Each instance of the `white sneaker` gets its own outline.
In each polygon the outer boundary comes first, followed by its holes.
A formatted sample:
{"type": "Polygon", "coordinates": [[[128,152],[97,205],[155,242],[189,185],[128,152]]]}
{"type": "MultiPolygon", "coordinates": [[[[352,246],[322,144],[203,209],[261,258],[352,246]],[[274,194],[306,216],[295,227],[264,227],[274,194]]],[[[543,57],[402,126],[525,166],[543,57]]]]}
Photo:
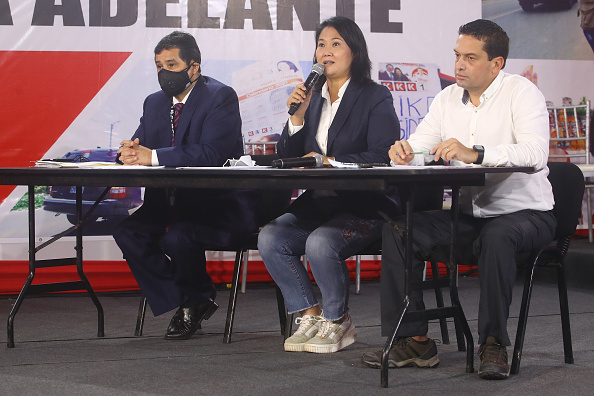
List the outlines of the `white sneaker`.
{"type": "Polygon", "coordinates": [[[349,314],[347,317],[342,323],[338,323],[322,318],[318,332],[315,336],[305,343],[304,350],[308,352],[319,353],[331,353],[336,352],[355,342],[356,340],[356,331],[349,314]]]}
{"type": "Polygon", "coordinates": [[[285,351],[289,351],[300,352],[304,351],[304,344],[317,334],[321,322],[323,318],[321,316],[305,315],[295,319],[295,323],[299,325],[299,327],[293,335],[285,340],[284,345],[285,351]]]}

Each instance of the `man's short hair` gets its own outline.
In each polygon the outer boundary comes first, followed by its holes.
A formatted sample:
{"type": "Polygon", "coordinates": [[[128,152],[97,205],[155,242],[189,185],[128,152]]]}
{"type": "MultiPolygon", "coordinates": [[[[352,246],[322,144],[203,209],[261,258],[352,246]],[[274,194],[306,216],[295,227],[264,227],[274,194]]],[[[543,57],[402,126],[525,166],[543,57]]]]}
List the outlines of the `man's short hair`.
{"type": "Polygon", "coordinates": [[[497,24],[489,20],[482,19],[478,19],[461,26],[460,27],[458,33],[461,35],[469,35],[483,42],[485,51],[488,55],[488,59],[491,60],[497,57],[503,57],[504,61],[502,69],[505,65],[509,52],[509,38],[505,31],[497,24]]]}
{"type": "Polygon", "coordinates": [[[192,62],[201,63],[201,54],[195,39],[191,34],[179,31],[174,31],[161,39],[154,49],[154,54],[156,55],[160,53],[164,50],[169,50],[173,48],[178,48],[180,52],[179,54],[181,59],[189,66],[192,62]]]}

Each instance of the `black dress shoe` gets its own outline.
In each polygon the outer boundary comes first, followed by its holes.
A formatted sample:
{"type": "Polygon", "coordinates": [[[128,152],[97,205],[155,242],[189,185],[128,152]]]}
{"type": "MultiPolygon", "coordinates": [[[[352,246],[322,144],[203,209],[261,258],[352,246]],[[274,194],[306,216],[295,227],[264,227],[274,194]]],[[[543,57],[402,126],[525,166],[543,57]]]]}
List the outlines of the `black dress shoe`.
{"type": "Polygon", "coordinates": [[[167,330],[165,337],[166,339],[175,340],[182,340],[190,338],[201,326],[201,322],[210,318],[213,313],[217,310],[218,306],[211,298],[209,301],[202,303],[187,303],[178,309],[172,318],[167,330]]]}

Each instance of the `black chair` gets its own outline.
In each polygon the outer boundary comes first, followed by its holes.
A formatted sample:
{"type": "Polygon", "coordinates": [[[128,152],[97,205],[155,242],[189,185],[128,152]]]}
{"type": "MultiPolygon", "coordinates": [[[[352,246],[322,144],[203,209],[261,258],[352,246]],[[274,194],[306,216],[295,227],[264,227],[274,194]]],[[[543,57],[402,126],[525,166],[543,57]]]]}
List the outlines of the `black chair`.
{"type": "MultiPolygon", "coordinates": [[[[236,256],[230,293],[228,307],[224,337],[223,342],[230,343],[235,314],[241,269],[244,264],[243,256],[250,250],[257,250],[258,236],[260,232],[255,232],[248,237],[236,252],[236,256]]],[[[259,214],[258,216],[260,228],[285,212],[291,201],[292,194],[293,190],[262,190],[259,202],[259,214]]],[[[278,306],[278,311],[281,330],[282,334],[286,335],[287,321],[292,320],[292,316],[287,316],[283,296],[278,286],[275,286],[278,306]]]]}
{"type": "MultiPolygon", "coordinates": [[[[569,364],[574,363],[572,348],[565,270],[565,257],[569,248],[571,239],[574,235],[581,213],[581,206],[585,187],[583,175],[578,166],[572,163],[564,162],[548,162],[549,172],[548,178],[552,186],[555,202],[553,211],[557,221],[557,226],[554,239],[550,244],[532,251],[518,253],[517,266],[527,271],[525,279],[511,366],[510,373],[518,375],[522,353],[533,284],[534,272],[536,267],[552,267],[557,269],[557,278],[564,348],[565,362],[569,364]]],[[[469,250],[463,250],[459,256],[459,263],[471,266],[476,266],[476,260],[469,250]]],[[[440,247],[432,253],[432,260],[439,260],[448,255],[446,247],[440,247]]]]}
{"type": "MultiPolygon", "coordinates": [[[[248,250],[257,250],[257,245],[258,231],[247,237],[243,242],[238,245],[221,247],[217,246],[206,246],[204,250],[214,251],[236,252],[233,275],[229,301],[224,336],[223,341],[230,344],[239,284],[239,279],[244,256],[248,250]]],[[[263,190],[259,191],[258,206],[258,223],[260,228],[270,221],[283,214],[290,203],[293,190],[275,190],[263,190]]],[[[141,296],[134,335],[138,337],[142,335],[147,303],[145,296],[141,296]]],[[[287,316],[285,311],[284,300],[277,286],[277,297],[279,309],[279,319],[281,327],[281,333],[285,334],[287,316]]],[[[263,165],[262,161],[266,161],[279,157],[275,155],[257,156],[251,158],[258,157],[258,165],[263,165]]]]}
{"type": "Polygon", "coordinates": [[[573,356],[565,271],[565,258],[576,229],[581,213],[581,207],[584,191],[584,177],[579,167],[572,163],[564,162],[548,162],[550,172],[548,178],[551,183],[555,200],[554,212],[557,222],[557,226],[554,240],[551,244],[535,250],[519,258],[518,265],[527,269],[517,329],[511,368],[511,374],[518,374],[522,354],[532,290],[535,267],[552,267],[557,269],[557,279],[561,318],[565,363],[574,364],[573,356]],[[526,256],[528,260],[523,260],[526,256]]]}

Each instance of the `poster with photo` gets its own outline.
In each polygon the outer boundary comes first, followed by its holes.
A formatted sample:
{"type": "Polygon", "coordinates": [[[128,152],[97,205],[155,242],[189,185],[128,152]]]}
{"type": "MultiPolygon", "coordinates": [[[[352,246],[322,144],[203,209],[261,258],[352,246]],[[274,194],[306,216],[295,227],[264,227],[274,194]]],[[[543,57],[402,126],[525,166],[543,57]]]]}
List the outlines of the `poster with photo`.
{"type": "Polygon", "coordinates": [[[401,138],[406,139],[415,131],[416,127],[422,120],[427,113],[431,103],[436,94],[441,90],[441,84],[438,71],[437,66],[433,64],[407,63],[390,62],[383,62],[378,64],[377,68],[378,72],[377,76],[379,83],[385,86],[391,91],[394,98],[394,105],[400,121],[401,131],[401,138]]]}
{"type": "Polygon", "coordinates": [[[292,60],[280,60],[269,62],[257,62],[241,68],[232,73],[233,86],[238,94],[242,121],[242,131],[245,143],[270,142],[277,142],[288,117],[286,103],[287,99],[296,86],[304,81],[303,74],[298,61],[292,60]]]}

